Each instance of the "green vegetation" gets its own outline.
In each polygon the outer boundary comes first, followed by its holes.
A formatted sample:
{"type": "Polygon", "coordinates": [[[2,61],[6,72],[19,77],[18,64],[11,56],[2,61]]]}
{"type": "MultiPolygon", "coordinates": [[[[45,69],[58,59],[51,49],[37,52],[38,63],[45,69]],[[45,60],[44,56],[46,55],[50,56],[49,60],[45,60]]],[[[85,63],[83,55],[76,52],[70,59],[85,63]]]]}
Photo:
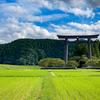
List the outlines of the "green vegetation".
{"type": "MultiPolygon", "coordinates": [[[[22,65],[37,65],[39,60],[46,58],[59,58],[63,60],[64,60],[65,41],[63,40],[44,39],[19,39],[17,40],[16,40],[10,43],[4,44],[0,44],[0,64],[5,64],[22,65]]],[[[68,52],[69,56],[68,58],[74,57],[74,59],[77,59],[77,63],[78,62],[79,62],[78,60],[81,59],[76,57],[81,57],[79,56],[85,55],[88,59],[88,45],[86,44],[69,44],[68,47],[68,52]]],[[[92,52],[92,58],[100,58],[100,42],[98,39],[97,43],[91,44],[92,52]]],[[[84,65],[83,63],[82,66],[84,65]]]]}
{"type": "MultiPolygon", "coordinates": [[[[72,55],[72,57],[75,56],[79,56],[86,55],[87,58],[88,56],[88,45],[83,43],[84,44],[76,44],[74,51],[72,55]]],[[[95,57],[100,58],[100,41],[98,40],[97,39],[97,43],[92,43],[91,46],[92,56],[95,57]]]]}
{"type": "Polygon", "coordinates": [[[80,67],[84,67],[86,62],[87,62],[88,58],[84,55],[82,55],[79,61],[79,65],[80,67]]]}
{"type": "Polygon", "coordinates": [[[100,100],[100,95],[99,97],[100,89],[100,78],[99,80],[100,75],[100,71],[98,70],[84,70],[80,69],[70,70],[40,70],[39,66],[25,66],[7,65],[0,65],[0,100],[100,100]],[[52,76],[51,72],[55,74],[55,76],[52,76]],[[38,69],[35,68],[38,67],[38,69]]]}
{"type": "Polygon", "coordinates": [[[45,67],[61,67],[65,66],[65,61],[60,59],[61,58],[46,58],[41,60],[40,60],[38,64],[40,65],[38,66],[45,67]]]}
{"type": "Polygon", "coordinates": [[[31,65],[19,65],[21,66],[17,65],[10,65],[4,64],[0,64],[0,70],[14,70],[27,69],[40,69],[40,66],[36,66],[35,64],[35,66],[31,65]]]}
{"type": "Polygon", "coordinates": [[[85,66],[91,66],[96,67],[100,67],[100,59],[91,59],[93,60],[88,60],[85,64],[85,66]]]}
{"type": "Polygon", "coordinates": [[[99,95],[100,89],[97,89],[97,87],[100,87],[98,82],[96,85],[95,81],[97,82],[99,77],[90,77],[92,78],[88,77],[74,77],[76,78],[70,77],[56,77],[54,78],[53,79],[54,87],[55,87],[57,92],[60,96],[60,99],[63,100],[67,100],[65,99],[70,100],[90,100],[88,99],[93,100],[98,100],[100,99],[99,95]]]}
{"type": "MultiPolygon", "coordinates": [[[[21,65],[37,65],[40,60],[44,58],[59,58],[64,60],[64,54],[65,42],[64,40],[60,40],[46,39],[20,39],[16,40],[10,43],[6,44],[0,44],[0,64],[6,64],[21,65]]],[[[75,44],[69,44],[69,56],[71,55],[74,50],[75,44]]]]}
{"type": "Polygon", "coordinates": [[[75,56],[70,59],[66,65],[68,67],[85,67],[86,65],[87,60],[88,62],[88,58],[84,55],[80,56],[75,56]]]}
{"type": "Polygon", "coordinates": [[[74,61],[71,61],[71,60],[67,62],[66,67],[78,67],[79,66],[78,62],[74,61]]]}
{"type": "Polygon", "coordinates": [[[75,56],[70,59],[66,65],[66,67],[81,67],[79,68],[84,67],[89,67],[87,66],[94,67],[100,67],[100,59],[96,58],[97,57],[92,58],[92,60],[89,59],[84,55],[80,56],[75,56]]]}
{"type": "MultiPolygon", "coordinates": [[[[95,43],[91,44],[92,58],[92,60],[89,60],[88,57],[88,45],[86,44],[76,44],[74,51],[71,58],[70,59],[71,61],[75,61],[79,63],[79,66],[77,67],[85,67],[89,66],[100,67],[100,58],[99,60],[100,56],[100,41],[98,40],[97,39],[97,43],[95,43]]],[[[72,66],[74,66],[73,64],[72,66]]]]}

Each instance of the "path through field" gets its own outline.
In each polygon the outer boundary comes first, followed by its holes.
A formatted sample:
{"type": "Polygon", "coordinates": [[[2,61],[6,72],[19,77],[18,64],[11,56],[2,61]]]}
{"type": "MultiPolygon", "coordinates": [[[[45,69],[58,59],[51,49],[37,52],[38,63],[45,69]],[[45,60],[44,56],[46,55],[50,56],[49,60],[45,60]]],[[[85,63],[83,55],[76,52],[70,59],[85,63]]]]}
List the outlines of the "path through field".
{"type": "Polygon", "coordinates": [[[49,73],[50,72],[52,76],[56,76],[56,74],[52,71],[49,69],[49,73]]]}

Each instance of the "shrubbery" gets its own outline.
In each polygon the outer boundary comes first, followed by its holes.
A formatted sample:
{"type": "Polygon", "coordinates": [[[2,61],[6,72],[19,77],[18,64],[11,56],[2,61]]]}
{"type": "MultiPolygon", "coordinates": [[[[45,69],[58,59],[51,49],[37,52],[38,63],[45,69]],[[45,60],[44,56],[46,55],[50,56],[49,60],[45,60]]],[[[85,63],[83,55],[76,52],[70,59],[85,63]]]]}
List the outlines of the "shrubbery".
{"type": "Polygon", "coordinates": [[[95,67],[100,67],[100,59],[95,59],[91,60],[88,60],[85,65],[87,68],[88,66],[95,67]]]}
{"type": "Polygon", "coordinates": [[[75,56],[71,58],[69,59],[71,60],[75,60],[73,61],[79,62],[79,61],[81,57],[79,56],[75,56]]]}
{"type": "Polygon", "coordinates": [[[92,57],[92,60],[88,59],[85,55],[80,56],[82,57],[78,56],[75,56],[70,59],[66,65],[68,67],[89,67],[87,66],[96,67],[100,67],[100,59],[95,58],[97,57],[92,57]]]}
{"type": "Polygon", "coordinates": [[[46,58],[41,60],[40,60],[38,64],[40,65],[38,66],[45,67],[61,67],[65,66],[65,61],[60,59],[61,58],[46,58]]]}
{"type": "Polygon", "coordinates": [[[100,67],[100,60],[98,60],[98,62],[96,66],[96,67],[100,67]]]}
{"type": "Polygon", "coordinates": [[[51,61],[51,59],[49,58],[46,58],[42,59],[38,62],[39,66],[43,67],[47,67],[48,65],[51,61]]]}
{"type": "Polygon", "coordinates": [[[66,65],[66,67],[75,67],[79,66],[78,62],[74,61],[70,60],[72,61],[68,61],[66,65]]]}
{"type": "Polygon", "coordinates": [[[81,67],[85,66],[85,64],[88,59],[85,55],[81,55],[83,56],[75,56],[70,59],[67,64],[67,66],[68,66],[71,67],[69,66],[74,67],[81,67]]]}
{"type": "Polygon", "coordinates": [[[79,61],[79,67],[84,67],[86,62],[87,62],[88,58],[84,55],[82,55],[79,61]]]}
{"type": "MultiPolygon", "coordinates": [[[[82,57],[78,56],[76,56],[72,58],[70,58],[72,59],[68,61],[66,65],[66,67],[86,67],[91,66],[96,67],[100,67],[100,59],[91,59],[93,60],[88,59],[85,55],[80,56],[82,57]]],[[[42,59],[38,62],[39,66],[44,67],[61,67],[65,66],[65,61],[60,59],[61,58],[46,58],[42,59]]]]}

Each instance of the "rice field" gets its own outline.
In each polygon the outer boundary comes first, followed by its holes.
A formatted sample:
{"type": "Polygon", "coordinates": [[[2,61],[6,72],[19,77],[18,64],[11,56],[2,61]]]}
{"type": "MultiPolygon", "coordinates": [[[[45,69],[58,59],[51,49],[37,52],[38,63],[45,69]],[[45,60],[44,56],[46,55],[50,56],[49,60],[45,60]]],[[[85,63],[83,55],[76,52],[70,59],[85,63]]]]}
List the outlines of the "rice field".
{"type": "Polygon", "coordinates": [[[100,100],[100,95],[99,97],[100,91],[100,70],[93,70],[87,69],[89,70],[84,69],[64,70],[41,70],[39,66],[24,66],[6,65],[0,65],[0,100],[100,100]]]}

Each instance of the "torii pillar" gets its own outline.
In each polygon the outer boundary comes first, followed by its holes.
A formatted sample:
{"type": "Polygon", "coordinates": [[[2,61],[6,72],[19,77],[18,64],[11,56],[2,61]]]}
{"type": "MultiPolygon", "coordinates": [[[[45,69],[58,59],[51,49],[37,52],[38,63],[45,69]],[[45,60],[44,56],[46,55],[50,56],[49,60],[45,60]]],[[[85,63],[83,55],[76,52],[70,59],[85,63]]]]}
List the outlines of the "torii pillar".
{"type": "Polygon", "coordinates": [[[65,46],[65,61],[67,64],[68,58],[68,38],[66,38],[65,43],[66,41],[65,46]]]}
{"type": "Polygon", "coordinates": [[[91,40],[92,39],[88,38],[88,57],[91,61],[92,58],[91,57],[91,40]]]}
{"type": "Polygon", "coordinates": [[[61,35],[57,35],[59,39],[60,38],[64,38],[65,40],[65,61],[67,64],[68,58],[68,43],[87,43],[88,45],[88,58],[91,59],[91,43],[98,43],[95,41],[91,41],[91,38],[96,38],[100,35],[98,34],[96,35],[76,35],[72,36],[74,35],[69,36],[67,35],[68,36],[61,35]],[[79,41],[79,38],[87,38],[89,40],[87,41],[79,41]],[[68,41],[68,39],[75,39],[76,37],[77,41],[68,41]]]}

